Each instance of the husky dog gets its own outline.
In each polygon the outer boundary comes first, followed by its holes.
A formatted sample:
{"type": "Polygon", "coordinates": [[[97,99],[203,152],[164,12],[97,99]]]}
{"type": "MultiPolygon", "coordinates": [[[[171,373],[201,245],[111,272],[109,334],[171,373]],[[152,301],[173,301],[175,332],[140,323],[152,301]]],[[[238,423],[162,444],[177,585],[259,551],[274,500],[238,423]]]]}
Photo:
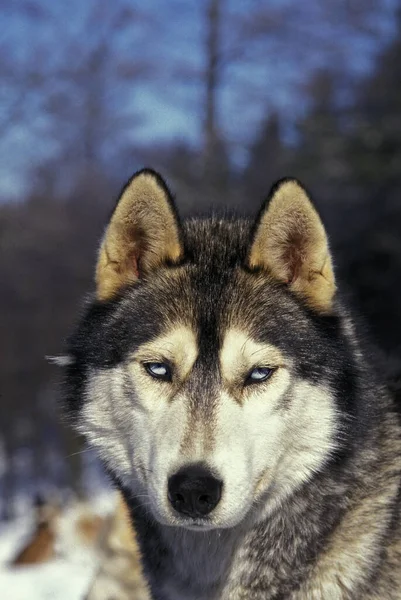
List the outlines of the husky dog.
{"type": "Polygon", "coordinates": [[[179,220],[170,192],[159,174],[145,169],[133,176],[122,192],[101,243],[96,272],[96,292],[69,343],[66,360],[65,406],[75,425],[97,451],[116,486],[123,494],[140,546],[145,573],[153,600],[399,600],[401,596],[401,539],[400,516],[401,443],[396,405],[371,357],[366,357],[337,291],[326,231],[306,191],[297,180],[287,179],[276,184],[254,223],[239,219],[179,220]]]}

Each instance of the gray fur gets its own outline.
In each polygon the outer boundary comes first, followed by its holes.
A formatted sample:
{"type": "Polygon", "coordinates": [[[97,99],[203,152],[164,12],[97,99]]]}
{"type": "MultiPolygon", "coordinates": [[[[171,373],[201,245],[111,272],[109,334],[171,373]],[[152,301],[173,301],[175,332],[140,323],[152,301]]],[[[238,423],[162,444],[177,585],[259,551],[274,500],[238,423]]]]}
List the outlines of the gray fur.
{"type": "MultiPolygon", "coordinates": [[[[253,237],[253,225],[245,221],[212,219],[181,224],[185,259],[179,264],[161,266],[153,273],[122,291],[118,298],[106,302],[92,301],[69,343],[66,385],[66,406],[77,427],[98,450],[115,484],[123,492],[137,535],[153,600],[399,600],[401,596],[401,540],[400,517],[401,437],[396,404],[358,336],[356,329],[337,292],[330,313],[322,315],[306,306],[296,294],[264,272],[250,270],[245,263],[253,237]],[[164,482],[171,470],[199,459],[227,474],[226,494],[220,507],[194,531],[188,521],[178,519],[166,506],[164,482]],[[227,332],[240,330],[252,344],[275,349],[286,365],[274,381],[279,398],[272,403],[274,386],[249,397],[226,392],[220,363],[227,332]],[[188,351],[197,358],[178,388],[149,388],[155,404],[142,402],[148,384],[139,367],[132,371],[132,357],[143,348],[180,327],[194,334],[194,344],[188,336],[188,351]],[[238,427],[238,443],[219,421],[223,410],[230,415],[245,415],[245,405],[264,408],[283,431],[268,451],[273,455],[266,458],[266,472],[252,466],[263,487],[250,486],[254,494],[242,512],[236,505],[242,503],[246,462],[241,453],[252,452],[252,420],[243,439],[238,427]],[[167,424],[159,431],[147,416],[154,410],[164,411],[154,422],[167,424]],[[239,464],[230,466],[223,444],[239,464]]],[[[256,459],[249,453],[249,465],[256,459]]]]}

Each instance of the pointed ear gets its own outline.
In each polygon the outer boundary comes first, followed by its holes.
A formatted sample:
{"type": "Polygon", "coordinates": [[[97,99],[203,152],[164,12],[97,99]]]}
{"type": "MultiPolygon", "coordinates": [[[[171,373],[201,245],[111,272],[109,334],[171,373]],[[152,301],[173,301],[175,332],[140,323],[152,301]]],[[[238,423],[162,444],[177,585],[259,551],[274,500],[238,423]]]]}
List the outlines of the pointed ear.
{"type": "Polygon", "coordinates": [[[298,181],[291,179],[279,181],[273,189],[266,205],[262,210],[256,224],[254,237],[248,257],[249,268],[262,268],[277,280],[287,284],[290,290],[301,297],[312,308],[325,314],[331,311],[335,290],[335,282],[327,236],[323,225],[305,190],[298,181]]]}
{"type": "Polygon", "coordinates": [[[100,249],[96,271],[97,298],[101,300],[109,300],[119,292],[123,287],[167,262],[177,262],[182,256],[183,250],[178,219],[171,195],[165,183],[157,173],[146,169],[135,174],[126,185],[122,192],[107,228],[100,249]]]}

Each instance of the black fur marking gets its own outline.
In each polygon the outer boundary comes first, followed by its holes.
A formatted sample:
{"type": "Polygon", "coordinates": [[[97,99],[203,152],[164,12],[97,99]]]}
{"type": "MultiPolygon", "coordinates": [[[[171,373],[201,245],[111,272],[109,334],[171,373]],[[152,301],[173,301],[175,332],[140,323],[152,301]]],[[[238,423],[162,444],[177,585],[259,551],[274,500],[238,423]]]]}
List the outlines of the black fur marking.
{"type": "Polygon", "coordinates": [[[258,523],[243,522],[237,527],[198,533],[158,525],[145,503],[120,482],[115,472],[110,473],[117,487],[123,493],[135,524],[154,598],[165,600],[181,597],[195,600],[221,597],[220,591],[253,600],[275,600],[287,598],[307,581],[312,581],[316,589],[332,590],[337,583],[331,574],[315,575],[314,567],[327,546],[339,565],[344,557],[343,543],[350,549],[354,537],[362,546],[354,554],[373,551],[368,566],[360,568],[347,551],[347,559],[354,568],[351,579],[340,565],[338,590],[351,589],[335,597],[396,599],[400,595],[382,590],[400,590],[399,563],[390,558],[391,543],[400,541],[399,486],[400,479],[399,426],[392,402],[367,358],[356,347],[357,337],[345,327],[347,316],[338,300],[331,316],[316,315],[284,285],[274,281],[265,273],[250,270],[245,265],[252,234],[252,225],[245,221],[192,221],[182,224],[185,256],[180,265],[163,265],[151,275],[128,287],[112,302],[92,302],[69,341],[67,353],[75,360],[67,369],[66,400],[69,411],[78,419],[84,397],[83,390],[89,369],[107,369],[124,362],[134,349],[162,333],[171,325],[186,324],[197,333],[199,355],[188,383],[194,416],[206,414],[209,421],[215,410],[215,394],[219,384],[218,355],[227,328],[238,327],[258,341],[275,345],[291,358],[297,375],[310,382],[324,384],[335,397],[339,427],[339,449],[329,456],[322,467],[258,523]],[[364,508],[357,513],[356,523],[337,539],[330,536],[356,508],[364,508]],[[386,564],[394,582],[382,576],[381,563],[386,564]],[[209,571],[217,573],[216,580],[204,584],[209,571]],[[375,534],[377,524],[384,529],[375,534]],[[360,518],[365,525],[361,532],[360,518]],[[372,536],[365,542],[363,535],[372,536]]]}
{"type": "MultiPolygon", "coordinates": [[[[352,417],[360,414],[351,384],[355,371],[352,352],[347,346],[341,331],[341,319],[338,315],[322,316],[314,313],[283,284],[274,281],[262,273],[249,272],[244,266],[251,234],[251,226],[248,222],[239,220],[228,221],[216,220],[188,221],[183,227],[183,239],[186,251],[182,264],[166,265],[154,273],[127,287],[116,299],[106,302],[94,302],[88,307],[75,332],[70,338],[67,350],[74,360],[74,364],[68,371],[70,381],[76,377],[78,382],[83,378],[87,368],[109,368],[120,364],[140,345],[160,335],[167,323],[186,322],[198,333],[199,356],[195,366],[198,391],[193,388],[193,398],[198,407],[208,405],[213,410],[214,391],[220,376],[218,372],[218,354],[226,328],[237,322],[258,341],[273,344],[293,358],[299,375],[315,383],[326,381],[334,389],[345,389],[338,397],[339,409],[352,417]]],[[[81,402],[73,401],[71,407],[79,408],[81,402]]]]}

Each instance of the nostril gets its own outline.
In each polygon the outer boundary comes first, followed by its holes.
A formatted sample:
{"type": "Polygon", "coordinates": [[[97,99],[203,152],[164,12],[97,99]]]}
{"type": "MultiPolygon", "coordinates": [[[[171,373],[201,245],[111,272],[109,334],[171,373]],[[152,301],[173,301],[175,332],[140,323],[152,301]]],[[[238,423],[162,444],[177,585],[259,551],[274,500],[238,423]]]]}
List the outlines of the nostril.
{"type": "Polygon", "coordinates": [[[206,504],[210,503],[210,497],[206,495],[201,495],[200,497],[199,495],[198,502],[201,504],[206,504]]]}
{"type": "Polygon", "coordinates": [[[181,512],[184,507],[185,511],[186,502],[186,499],[183,494],[179,493],[172,493],[172,495],[169,491],[168,497],[171,504],[174,508],[176,511],[181,512]]]}

